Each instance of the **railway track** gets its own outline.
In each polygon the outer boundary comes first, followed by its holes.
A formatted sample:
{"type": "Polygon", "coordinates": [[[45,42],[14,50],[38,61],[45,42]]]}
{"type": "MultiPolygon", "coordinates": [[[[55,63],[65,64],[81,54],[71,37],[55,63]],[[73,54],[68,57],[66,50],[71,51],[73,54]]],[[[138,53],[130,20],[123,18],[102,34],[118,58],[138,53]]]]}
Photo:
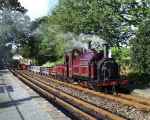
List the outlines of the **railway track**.
{"type": "Polygon", "coordinates": [[[146,99],[146,98],[143,99],[139,97],[136,97],[132,95],[128,95],[120,93],[118,93],[117,96],[122,98],[125,99],[135,102],[137,102],[141,104],[143,104],[149,106],[150,106],[150,99],[146,99]]]}
{"type": "Polygon", "coordinates": [[[47,97],[51,99],[60,105],[64,108],[68,110],[72,114],[82,120],[99,120],[103,119],[110,120],[125,120],[124,118],[113,114],[112,113],[95,106],[77,98],[65,93],[58,90],[51,86],[47,85],[43,82],[39,81],[41,80],[36,80],[35,78],[31,78],[31,77],[21,73],[21,74],[17,72],[18,73],[14,72],[13,73],[24,82],[30,86],[35,89],[46,97],[47,97]]]}
{"type": "Polygon", "coordinates": [[[58,96],[56,97],[64,96],[60,98],[63,99],[65,99],[67,103],[68,103],[83,111],[87,113],[87,115],[90,115],[96,119],[105,118],[115,120],[124,119],[143,120],[149,120],[150,118],[150,105],[146,101],[122,94],[119,94],[116,96],[100,93],[73,85],[62,82],[52,78],[50,78],[36,74],[31,73],[27,71],[23,71],[19,73],[19,74],[30,81],[35,82],[33,83],[45,89],[53,95],[58,96]],[[69,96],[69,100],[67,99],[69,96]],[[61,94],[60,92],[61,90],[61,94]]]}

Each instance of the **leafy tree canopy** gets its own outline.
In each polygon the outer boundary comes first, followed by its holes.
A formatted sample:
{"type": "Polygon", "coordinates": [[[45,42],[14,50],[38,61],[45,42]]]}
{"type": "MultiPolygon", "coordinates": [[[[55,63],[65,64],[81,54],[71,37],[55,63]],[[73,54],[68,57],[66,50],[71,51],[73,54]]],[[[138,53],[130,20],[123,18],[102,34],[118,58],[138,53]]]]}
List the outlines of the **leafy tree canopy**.
{"type": "Polygon", "coordinates": [[[150,4],[147,0],[140,1],[134,0],[123,0],[125,1],[117,0],[87,0],[60,0],[59,4],[55,10],[54,10],[52,15],[49,20],[53,24],[55,24],[60,25],[62,30],[66,32],[72,32],[78,34],[78,35],[82,33],[87,34],[92,34],[100,36],[103,39],[107,41],[112,45],[116,45],[119,46],[121,42],[121,44],[127,43],[127,40],[136,33],[135,32],[132,28],[138,26],[141,21],[143,21],[144,18],[148,16],[149,12],[150,4]]]}
{"type": "Polygon", "coordinates": [[[131,42],[132,48],[131,46],[132,50],[132,62],[137,71],[142,72],[140,73],[145,73],[150,74],[150,19],[145,21],[143,22],[145,23],[141,23],[139,30],[137,34],[137,37],[133,40],[131,42]]]}

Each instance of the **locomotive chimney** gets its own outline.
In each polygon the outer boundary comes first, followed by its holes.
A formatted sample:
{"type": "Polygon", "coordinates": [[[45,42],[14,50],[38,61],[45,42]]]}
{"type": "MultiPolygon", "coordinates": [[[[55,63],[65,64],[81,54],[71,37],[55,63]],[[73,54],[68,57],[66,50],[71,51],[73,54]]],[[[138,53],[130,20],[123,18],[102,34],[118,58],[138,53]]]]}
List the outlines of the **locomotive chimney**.
{"type": "Polygon", "coordinates": [[[91,49],[92,47],[91,43],[93,42],[91,41],[89,41],[88,44],[88,49],[91,49]]]}
{"type": "Polygon", "coordinates": [[[104,51],[104,58],[108,58],[109,50],[109,46],[106,42],[104,45],[103,43],[104,51]]]}

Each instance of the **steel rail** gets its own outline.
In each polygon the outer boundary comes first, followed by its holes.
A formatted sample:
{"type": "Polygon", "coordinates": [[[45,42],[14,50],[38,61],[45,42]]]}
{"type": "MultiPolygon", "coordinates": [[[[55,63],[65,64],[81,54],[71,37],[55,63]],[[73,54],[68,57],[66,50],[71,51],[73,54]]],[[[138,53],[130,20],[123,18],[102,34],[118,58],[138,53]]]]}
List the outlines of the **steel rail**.
{"type": "Polygon", "coordinates": [[[145,99],[147,98],[142,99],[142,98],[131,95],[127,95],[122,93],[118,93],[117,96],[122,97],[120,98],[126,99],[131,101],[140,103],[146,105],[150,106],[150,100],[149,102],[150,99],[145,99]]]}
{"type": "Polygon", "coordinates": [[[85,102],[85,101],[80,100],[74,97],[63,92],[61,92],[53,88],[48,85],[45,84],[47,83],[44,83],[41,81],[34,80],[34,78],[28,78],[32,76],[28,76],[21,74],[28,79],[32,80],[32,82],[33,82],[42,88],[43,88],[48,91],[57,96],[57,97],[61,97],[61,99],[63,99],[67,101],[69,103],[77,107],[78,107],[89,114],[91,114],[91,115],[96,117],[97,118],[101,119],[102,118],[107,118],[113,120],[125,120],[125,119],[116,115],[112,114],[112,113],[107,111],[95,106],[85,102]]]}
{"type": "MultiPolygon", "coordinates": [[[[34,75],[38,75],[40,77],[44,79],[46,79],[53,82],[57,83],[57,84],[66,86],[82,92],[83,91],[86,93],[91,95],[94,96],[105,98],[109,100],[118,102],[122,104],[132,106],[140,110],[147,111],[149,112],[150,110],[150,106],[148,106],[144,104],[140,103],[136,101],[133,101],[128,99],[122,98],[118,96],[111,95],[100,92],[92,91],[94,90],[89,90],[89,89],[74,85],[70,84],[71,83],[66,83],[55,79],[53,78],[49,78],[45,76],[42,76],[38,74],[34,74],[34,75]]],[[[25,70],[24,72],[26,72],[25,70]]]]}

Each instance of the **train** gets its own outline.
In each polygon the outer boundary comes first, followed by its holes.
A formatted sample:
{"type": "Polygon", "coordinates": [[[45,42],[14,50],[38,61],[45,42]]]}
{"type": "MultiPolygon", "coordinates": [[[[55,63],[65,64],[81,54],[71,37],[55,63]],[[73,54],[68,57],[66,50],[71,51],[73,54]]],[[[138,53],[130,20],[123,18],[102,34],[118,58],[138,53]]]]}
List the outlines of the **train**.
{"type": "Polygon", "coordinates": [[[20,69],[24,70],[28,70],[33,72],[36,73],[43,75],[51,76],[55,78],[69,82],[82,84],[83,86],[87,86],[91,88],[113,88],[113,89],[117,87],[126,85],[128,84],[128,80],[122,78],[120,74],[120,70],[119,66],[113,57],[109,57],[109,47],[108,43],[103,45],[104,49],[102,51],[98,52],[96,50],[89,47],[88,49],[78,48],[77,48],[65,53],[64,56],[64,64],[59,64],[53,67],[44,67],[33,65],[29,65],[21,64],[19,65],[20,69]]]}

